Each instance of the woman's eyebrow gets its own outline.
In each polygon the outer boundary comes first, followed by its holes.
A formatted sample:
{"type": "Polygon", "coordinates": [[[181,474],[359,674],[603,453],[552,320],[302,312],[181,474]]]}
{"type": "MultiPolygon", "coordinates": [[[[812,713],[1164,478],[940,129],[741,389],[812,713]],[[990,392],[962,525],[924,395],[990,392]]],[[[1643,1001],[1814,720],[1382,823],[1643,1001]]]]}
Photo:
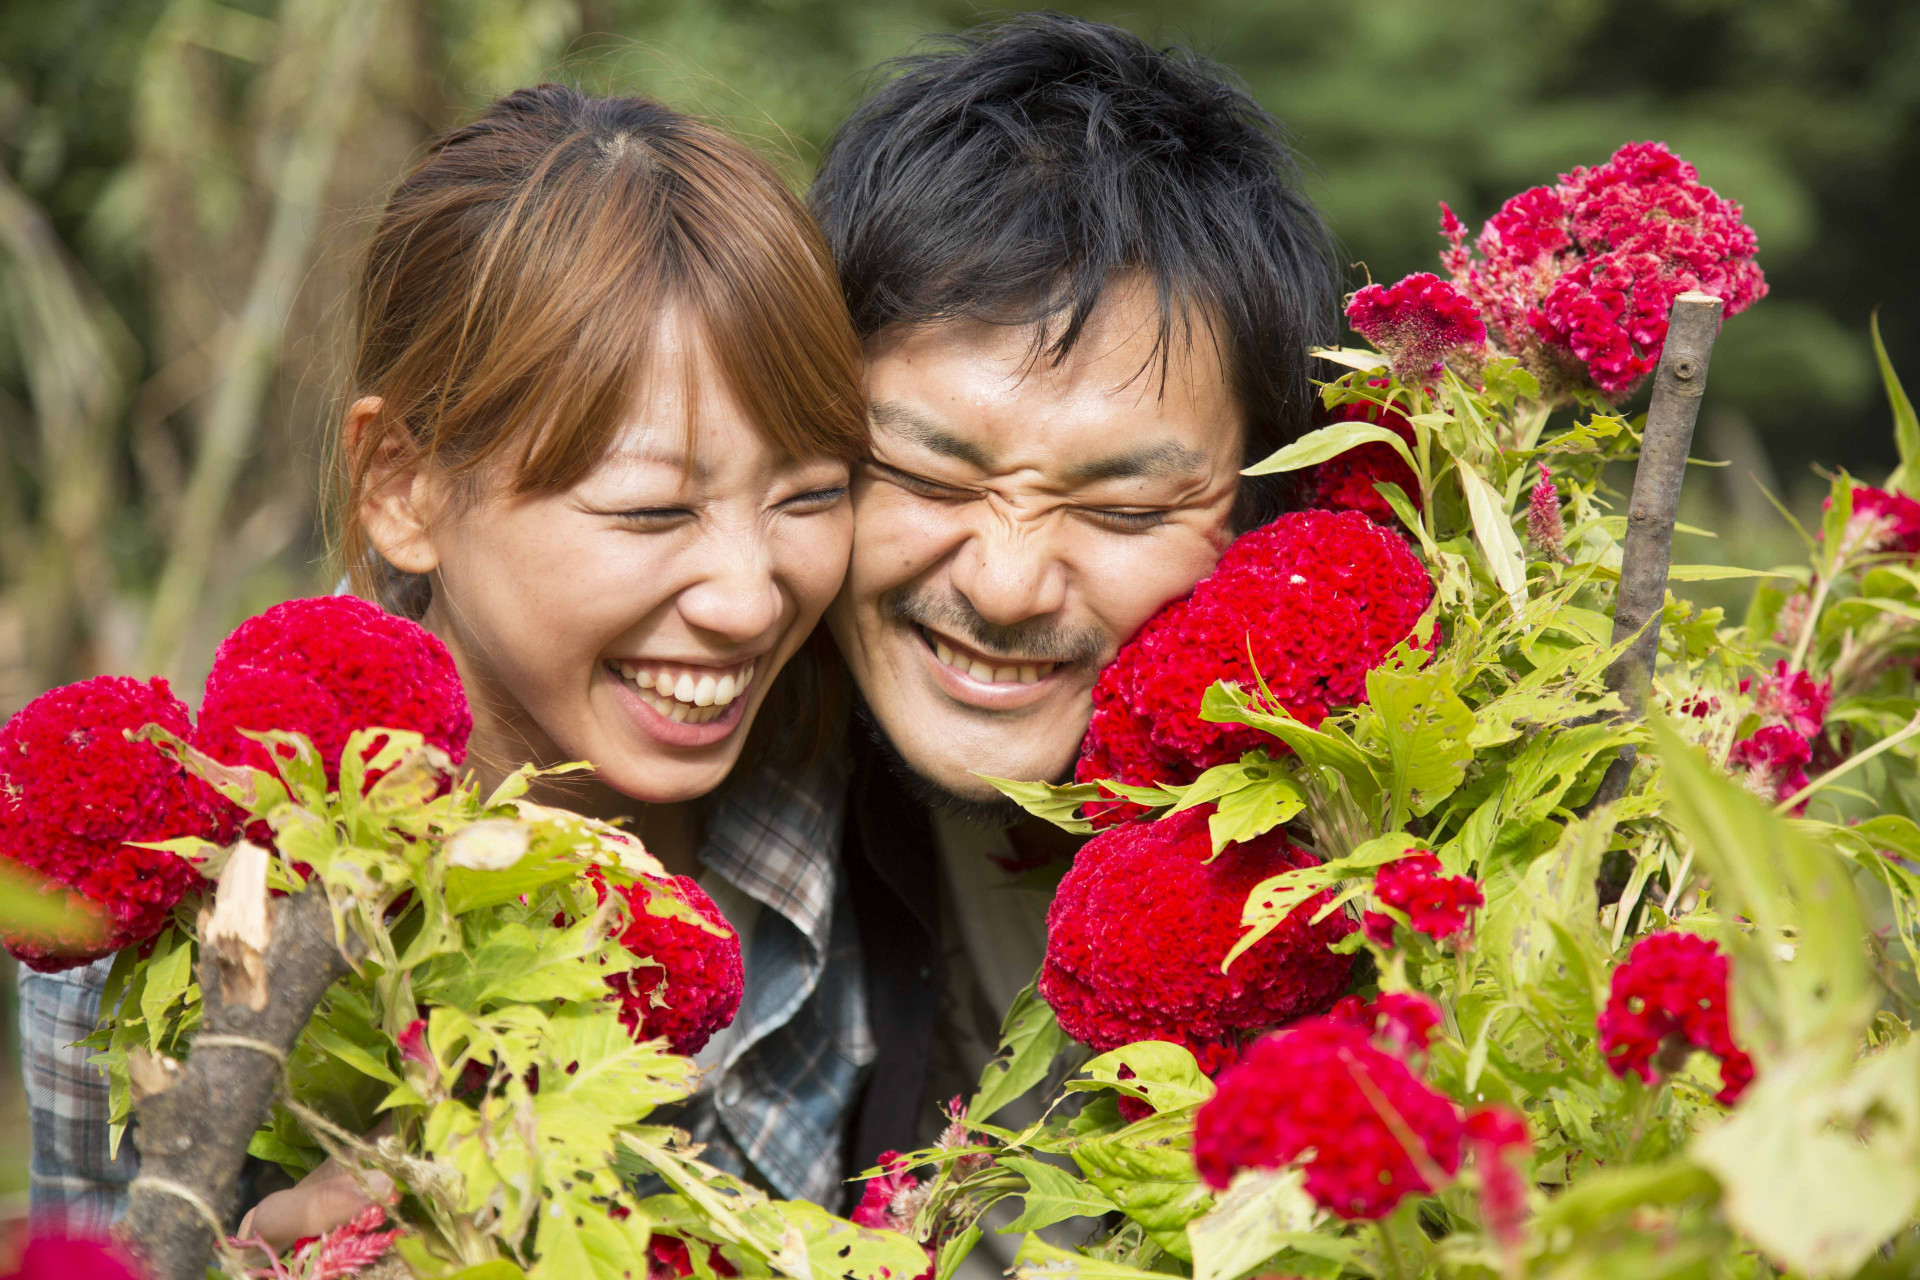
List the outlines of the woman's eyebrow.
{"type": "Polygon", "coordinates": [[[703,481],[711,476],[711,465],[697,458],[689,469],[685,452],[643,441],[616,445],[604,455],[604,461],[662,465],[689,471],[694,479],[703,481]]]}

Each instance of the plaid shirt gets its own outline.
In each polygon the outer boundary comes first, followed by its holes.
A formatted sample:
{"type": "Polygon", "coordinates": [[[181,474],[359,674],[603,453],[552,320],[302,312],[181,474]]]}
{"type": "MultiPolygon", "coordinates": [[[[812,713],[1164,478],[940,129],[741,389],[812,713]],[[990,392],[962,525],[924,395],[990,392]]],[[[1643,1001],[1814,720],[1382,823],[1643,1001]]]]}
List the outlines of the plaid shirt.
{"type": "MultiPolygon", "coordinates": [[[[728,786],[709,818],[701,863],[764,907],[744,944],[745,995],[725,1057],[674,1119],[709,1145],[706,1160],[764,1183],[780,1196],[834,1205],[841,1197],[846,1130],[862,1070],[874,1059],[857,933],[839,867],[846,794],[845,767],[834,761],[796,779],[763,769],[728,786]]],[[[105,1226],[126,1209],[128,1184],[138,1171],[134,1130],[113,1160],[108,1158],[108,1090],[105,1077],[73,1043],[92,1032],[111,959],[63,973],[47,975],[21,970],[20,982],[23,1065],[33,1133],[31,1207],[34,1214],[61,1213],[77,1226],[105,1226]]]]}

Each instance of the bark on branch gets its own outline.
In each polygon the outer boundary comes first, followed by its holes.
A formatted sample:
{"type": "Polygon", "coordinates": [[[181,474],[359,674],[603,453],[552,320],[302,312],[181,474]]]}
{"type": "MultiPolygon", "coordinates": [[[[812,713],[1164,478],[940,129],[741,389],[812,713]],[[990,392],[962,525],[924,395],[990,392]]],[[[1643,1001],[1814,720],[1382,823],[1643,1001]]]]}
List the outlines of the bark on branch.
{"type": "MultiPolygon", "coordinates": [[[[1607,670],[1606,684],[1621,697],[1628,721],[1643,719],[1659,642],[1659,621],[1665,602],[1673,532],[1686,464],[1723,308],[1720,298],[1690,291],[1676,298],[1670,312],[1668,331],[1655,379],[1632,488],[1612,637],[1613,644],[1638,636],[1607,670]]],[[[1626,792],[1636,750],[1629,744],[1610,765],[1589,807],[1610,803],[1626,792]]]]}
{"type": "Polygon", "coordinates": [[[188,1061],[163,1089],[137,1101],[141,1171],[132,1188],[130,1211],[115,1230],[122,1243],[143,1257],[155,1280],[202,1280],[217,1241],[208,1209],[223,1223],[235,1216],[238,1179],[252,1134],[266,1119],[279,1085],[284,1059],[296,1043],[326,990],[350,968],[336,941],[333,915],[323,889],[317,885],[273,904],[272,935],[264,957],[268,998],[256,1012],[243,990],[223,977],[221,956],[215,947],[203,946],[198,964],[204,1016],[188,1061]]]}

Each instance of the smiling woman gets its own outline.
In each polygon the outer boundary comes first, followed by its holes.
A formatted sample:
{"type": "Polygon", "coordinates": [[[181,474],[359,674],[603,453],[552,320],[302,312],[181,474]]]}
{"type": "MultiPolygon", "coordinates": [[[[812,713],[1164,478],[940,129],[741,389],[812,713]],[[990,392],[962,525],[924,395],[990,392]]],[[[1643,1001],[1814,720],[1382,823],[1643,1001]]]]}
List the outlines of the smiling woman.
{"type": "MultiPolygon", "coordinates": [[[[867,443],[855,341],[821,241],[795,200],[751,153],[708,128],[647,101],[590,99],[548,85],[516,94],[441,142],[396,189],[374,236],[358,307],[361,335],[343,441],[338,529],[344,566],[355,586],[423,619],[451,647],[476,705],[475,756],[485,768],[591,759],[603,812],[710,792],[738,761],[750,727],[842,578],[850,535],[847,475],[867,443]]],[[[790,703],[771,717],[788,738],[832,719],[790,703]]],[[[809,669],[777,685],[801,703],[821,682],[809,669]]]]}

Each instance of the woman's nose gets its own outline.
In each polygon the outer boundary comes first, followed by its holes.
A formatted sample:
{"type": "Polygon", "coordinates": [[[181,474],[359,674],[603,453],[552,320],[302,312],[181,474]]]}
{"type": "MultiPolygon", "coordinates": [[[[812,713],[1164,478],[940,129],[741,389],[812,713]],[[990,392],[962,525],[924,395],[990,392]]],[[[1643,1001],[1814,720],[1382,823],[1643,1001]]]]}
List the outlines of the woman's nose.
{"type": "Polygon", "coordinates": [[[783,593],[774,573],[774,561],[764,536],[738,531],[713,537],[703,557],[703,571],[699,579],[682,590],[676,603],[682,616],[692,627],[736,643],[744,643],[763,636],[778,623],[785,609],[783,593]]]}

